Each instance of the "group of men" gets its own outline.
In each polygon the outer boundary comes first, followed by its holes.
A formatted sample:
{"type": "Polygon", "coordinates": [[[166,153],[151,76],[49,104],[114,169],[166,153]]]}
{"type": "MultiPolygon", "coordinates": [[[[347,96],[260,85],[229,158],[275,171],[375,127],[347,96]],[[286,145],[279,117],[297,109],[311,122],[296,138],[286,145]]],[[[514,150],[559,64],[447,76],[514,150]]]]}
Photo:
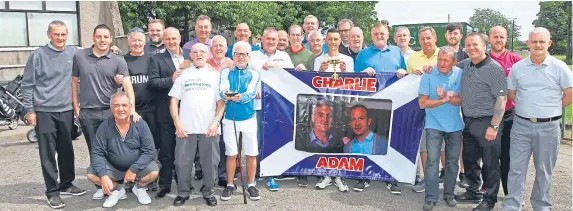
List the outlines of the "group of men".
{"type": "MultiPolygon", "coordinates": [[[[378,72],[393,72],[400,78],[408,74],[422,75],[419,103],[421,108],[426,110],[426,122],[420,150],[425,179],[414,186],[416,192],[427,191],[423,210],[431,210],[439,201],[439,181],[443,176],[444,198],[448,206],[455,206],[457,201],[481,202],[475,210],[491,210],[497,201],[500,176],[506,193],[503,209],[520,210],[529,158],[533,151],[537,173],[532,203],[535,208],[544,209],[551,206],[549,190],[560,138],[558,121],[562,107],[571,104],[571,73],[566,65],[548,54],[547,49],[551,42],[549,32],[541,27],[530,33],[528,43],[531,55],[525,60],[505,49],[507,33],[500,25],[491,29],[489,39],[493,50],[486,52],[486,38],[476,32],[466,36],[464,53],[460,44],[462,28],[457,24],[450,24],[446,33],[449,45],[438,49],[436,32],[430,27],[421,28],[418,35],[423,50],[414,53],[409,47],[410,33],[407,28],[398,27],[394,31],[394,45],[389,44],[390,28],[382,22],[371,27],[372,45],[365,47],[363,31],[346,18],[323,36],[319,31],[318,19],[311,15],[305,17],[303,26],[293,25],[286,31],[269,27],[263,31],[261,48],[249,43],[251,32],[247,24],[238,24],[235,31],[237,42],[229,47],[225,38],[219,35],[211,37],[212,25],[209,17],[202,15],[195,22],[196,39],[182,45],[178,28],[166,27],[161,20],[151,20],[148,25],[149,41],[140,27],[130,30],[128,40],[130,51],[123,57],[110,52],[111,31],[105,24],[94,28],[92,48],[82,49],[66,45],[68,30],[62,21],[51,21],[48,30],[49,43],[37,49],[30,57],[26,66],[22,86],[27,119],[36,129],[48,203],[53,209],[65,206],[59,194],[83,195],[86,191],[73,185],[74,175],[74,155],[70,132],[73,118],[79,118],[90,155],[88,178],[97,187],[92,199],[105,199],[104,207],[113,207],[119,200],[126,199],[126,184],[142,204],[152,203],[146,190],[154,190],[156,180],[159,187],[155,198],[163,198],[171,189],[173,178],[177,184],[177,196],[172,204],[182,206],[193,190],[192,178],[204,180],[200,191],[208,206],[217,206],[214,190],[215,182],[224,187],[220,200],[229,200],[238,187],[234,183],[237,165],[236,157],[242,150],[247,159],[247,192],[251,200],[261,199],[255,180],[259,177],[258,158],[261,135],[261,72],[277,68],[292,68],[297,71],[362,72],[372,75],[378,72]],[[468,191],[460,195],[453,196],[461,154],[460,184],[468,191]],[[444,157],[442,175],[437,176],[440,153],[444,157]],[[334,68],[329,64],[333,59],[338,61],[334,68]],[[236,144],[240,136],[242,141],[242,149],[236,144]],[[507,180],[508,174],[517,179],[507,180]]],[[[349,188],[343,178],[321,177],[316,185],[319,190],[334,183],[343,192],[349,188]]],[[[264,179],[271,192],[280,189],[275,177],[264,179]]],[[[397,182],[387,182],[386,187],[394,194],[402,194],[397,182]]],[[[360,192],[370,185],[370,181],[359,180],[354,189],[360,192]]],[[[297,177],[299,187],[308,186],[308,177],[297,177]]],[[[356,113],[367,117],[366,111],[356,113]]],[[[360,139],[368,138],[365,132],[360,139]]]]}

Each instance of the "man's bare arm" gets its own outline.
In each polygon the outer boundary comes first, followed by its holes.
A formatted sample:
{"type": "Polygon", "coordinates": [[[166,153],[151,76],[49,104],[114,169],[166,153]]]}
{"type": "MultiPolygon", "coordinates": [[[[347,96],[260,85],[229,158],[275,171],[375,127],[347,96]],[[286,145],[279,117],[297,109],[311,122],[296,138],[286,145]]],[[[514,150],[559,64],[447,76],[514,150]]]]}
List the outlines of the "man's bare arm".
{"type": "Polygon", "coordinates": [[[218,102],[217,100],[216,110],[216,114],[215,119],[219,121],[222,119],[223,115],[225,110],[226,104],[223,100],[219,100],[218,102]]]}
{"type": "Polygon", "coordinates": [[[439,106],[443,104],[448,102],[449,99],[445,98],[438,99],[436,100],[432,100],[426,95],[419,95],[419,105],[421,109],[432,108],[434,108],[439,106]]]}
{"type": "Polygon", "coordinates": [[[130,77],[123,77],[123,81],[122,83],[124,91],[127,93],[131,101],[132,105],[132,111],[135,111],[135,99],[133,87],[131,82],[130,77]]]}
{"type": "Polygon", "coordinates": [[[515,103],[516,91],[517,90],[514,90],[508,89],[508,95],[507,95],[509,100],[514,101],[515,103]]]}
{"type": "Polygon", "coordinates": [[[570,87],[563,90],[563,91],[562,106],[564,108],[570,105],[571,105],[572,101],[572,87],[570,87]]]}
{"type": "MultiPolygon", "coordinates": [[[[78,82],[79,78],[77,77],[72,77],[72,100],[73,108],[75,112],[76,116],[79,112],[78,95],[78,82]]],[[[77,115],[76,118],[78,118],[77,115]]]]}
{"type": "Polygon", "coordinates": [[[179,110],[179,101],[177,98],[173,97],[171,97],[170,106],[170,113],[174,123],[174,125],[179,125],[180,123],[179,114],[178,116],[179,110]]]}
{"type": "Polygon", "coordinates": [[[507,100],[507,96],[503,95],[505,96],[498,96],[495,103],[494,108],[494,113],[491,121],[491,125],[499,125],[501,122],[503,118],[505,111],[505,107],[507,100]]]}

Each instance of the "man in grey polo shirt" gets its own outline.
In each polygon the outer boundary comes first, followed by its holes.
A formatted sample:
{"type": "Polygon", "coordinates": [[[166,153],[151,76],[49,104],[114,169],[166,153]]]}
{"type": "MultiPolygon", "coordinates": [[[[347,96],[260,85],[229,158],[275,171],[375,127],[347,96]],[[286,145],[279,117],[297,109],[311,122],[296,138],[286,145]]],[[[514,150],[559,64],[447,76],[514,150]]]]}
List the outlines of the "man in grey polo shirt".
{"type": "Polygon", "coordinates": [[[497,197],[500,184],[500,166],[499,161],[501,142],[502,121],[507,99],[507,82],[503,68],[485,53],[486,45],[486,39],[484,35],[472,32],[465,40],[466,47],[469,58],[460,62],[457,66],[463,69],[461,88],[461,96],[465,127],[463,131],[463,157],[466,179],[469,186],[464,193],[455,197],[456,201],[478,203],[483,200],[473,211],[492,210],[497,202],[497,197]],[[487,191],[482,195],[480,191],[480,175],[483,175],[483,188],[487,191]],[[480,168],[480,159],[484,163],[480,168]]]}
{"type": "MultiPolygon", "coordinates": [[[[125,61],[122,57],[112,53],[110,49],[111,37],[111,30],[106,25],[102,24],[95,27],[92,37],[94,44],[91,48],[83,49],[79,50],[73,57],[72,80],[72,97],[73,107],[76,118],[79,118],[83,133],[87,143],[90,154],[95,133],[101,122],[111,116],[110,110],[110,100],[112,95],[116,92],[119,87],[114,79],[117,75],[119,77],[123,76],[121,83],[131,99],[131,103],[135,103],[132,85],[130,79],[127,65],[125,61]],[[78,91],[78,81],[81,81],[80,86],[78,91]]],[[[132,112],[133,120],[136,121],[141,117],[135,112],[135,106],[132,106],[132,112]]]]}
{"type": "Polygon", "coordinates": [[[521,210],[525,187],[525,183],[529,161],[532,154],[533,156],[536,175],[531,196],[531,203],[534,210],[552,210],[550,190],[552,181],[552,172],[556,162],[561,138],[559,120],[562,114],[562,109],[572,103],[572,97],[573,75],[568,67],[564,62],[549,55],[548,49],[551,44],[550,33],[546,28],[539,27],[530,32],[527,44],[530,49],[530,56],[514,64],[508,78],[508,97],[515,102],[515,111],[516,115],[511,132],[510,143],[510,165],[508,185],[508,194],[502,203],[502,210],[521,210]]]}

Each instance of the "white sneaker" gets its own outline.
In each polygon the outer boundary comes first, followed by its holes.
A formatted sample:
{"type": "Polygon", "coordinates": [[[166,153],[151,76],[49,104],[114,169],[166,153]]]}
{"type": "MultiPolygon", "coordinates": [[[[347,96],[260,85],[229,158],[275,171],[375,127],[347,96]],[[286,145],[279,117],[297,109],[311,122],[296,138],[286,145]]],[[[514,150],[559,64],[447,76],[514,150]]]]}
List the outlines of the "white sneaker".
{"type": "Polygon", "coordinates": [[[93,195],[92,198],[94,200],[99,200],[104,198],[105,196],[105,195],[102,189],[97,189],[93,195]]]}
{"type": "Polygon", "coordinates": [[[337,186],[340,192],[347,192],[349,189],[345,181],[345,180],[340,177],[336,177],[334,183],[335,186],[337,186]]]}
{"type": "Polygon", "coordinates": [[[104,201],[103,206],[105,208],[110,208],[116,205],[119,200],[125,199],[127,198],[125,189],[122,187],[121,186],[119,190],[112,191],[111,195],[104,201]]]}
{"type": "Polygon", "coordinates": [[[316,185],[315,188],[318,189],[324,189],[329,186],[332,185],[332,181],[331,177],[327,176],[323,177],[322,177],[316,185]]]}
{"type": "Polygon", "coordinates": [[[146,189],[147,188],[138,188],[136,183],[135,185],[134,183],[133,189],[132,187],[132,192],[137,198],[140,204],[146,205],[151,203],[151,200],[149,195],[147,194],[146,189]]]}

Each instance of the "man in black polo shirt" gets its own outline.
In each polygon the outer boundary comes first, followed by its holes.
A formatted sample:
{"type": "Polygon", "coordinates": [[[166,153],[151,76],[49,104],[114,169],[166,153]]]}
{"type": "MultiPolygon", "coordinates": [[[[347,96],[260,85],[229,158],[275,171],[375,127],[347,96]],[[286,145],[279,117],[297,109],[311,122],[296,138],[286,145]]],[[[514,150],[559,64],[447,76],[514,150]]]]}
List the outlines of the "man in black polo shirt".
{"type": "Polygon", "coordinates": [[[507,98],[507,82],[505,78],[505,72],[499,64],[486,55],[486,39],[483,34],[471,33],[464,41],[469,58],[460,62],[457,66],[463,69],[461,89],[460,95],[464,118],[465,127],[463,131],[463,159],[465,170],[466,180],[469,186],[464,193],[455,197],[457,201],[478,203],[483,200],[474,210],[480,211],[493,209],[497,200],[500,183],[500,167],[499,160],[501,145],[501,139],[503,124],[502,120],[504,115],[507,98]],[[483,175],[483,187],[486,191],[482,198],[480,191],[480,175],[483,175]],[[480,159],[484,164],[480,168],[480,159]]]}
{"type": "Polygon", "coordinates": [[[360,51],[366,47],[364,44],[364,40],[363,31],[358,27],[352,27],[349,32],[348,39],[348,45],[347,47],[343,47],[339,50],[340,52],[341,53],[351,57],[355,63],[356,57],[360,51]]]}
{"type": "Polygon", "coordinates": [[[147,30],[148,28],[149,41],[145,46],[143,51],[149,55],[151,55],[159,53],[164,53],[165,51],[165,46],[163,43],[163,35],[165,27],[163,21],[159,19],[154,19],[149,21],[147,30]]]}
{"type": "MultiPolygon", "coordinates": [[[[101,122],[111,116],[109,109],[111,97],[119,87],[113,78],[119,75],[123,76],[122,86],[134,103],[134,99],[133,88],[129,76],[127,65],[125,61],[122,57],[112,53],[110,49],[111,37],[111,30],[106,25],[102,24],[95,27],[93,34],[93,39],[94,45],[90,48],[80,50],[74,55],[72,73],[72,98],[75,116],[80,119],[80,124],[90,152],[92,147],[92,142],[95,133],[101,122]],[[78,91],[78,82],[81,81],[80,86],[78,91]]],[[[140,119],[139,115],[133,110],[134,122],[140,119]]]]}

